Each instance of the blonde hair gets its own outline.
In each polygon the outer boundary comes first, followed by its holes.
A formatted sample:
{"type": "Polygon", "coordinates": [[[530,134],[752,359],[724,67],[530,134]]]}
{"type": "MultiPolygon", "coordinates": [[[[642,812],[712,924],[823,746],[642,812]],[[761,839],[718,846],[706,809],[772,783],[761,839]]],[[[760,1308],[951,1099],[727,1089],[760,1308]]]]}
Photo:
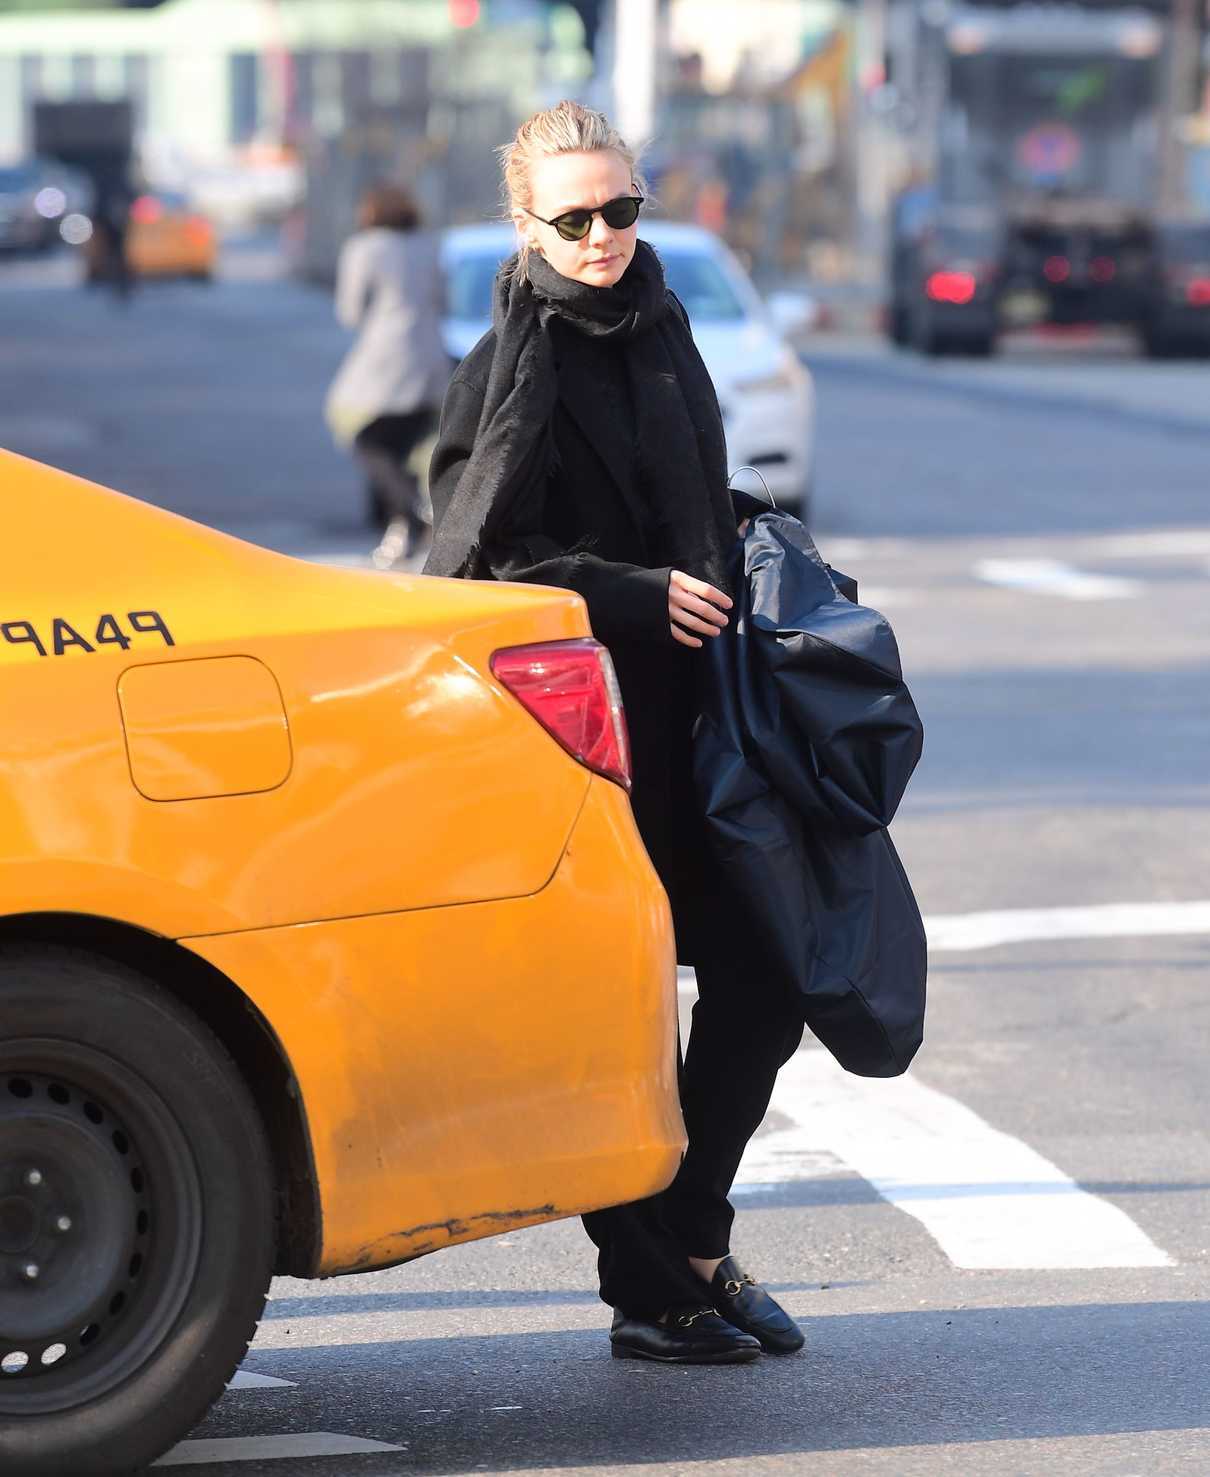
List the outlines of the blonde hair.
{"type": "MultiPolygon", "coordinates": [[[[638,155],[625,141],[604,114],[570,100],[563,100],[552,108],[535,113],[520,126],[513,140],[498,150],[503,172],[506,211],[510,219],[514,210],[528,208],[532,203],[532,171],[536,160],[563,154],[611,151],[618,155],[630,170],[633,184],[646,195],[646,183],[638,169],[638,155]]],[[[531,248],[527,240],[522,240],[516,275],[521,281],[526,279],[531,248]]]]}

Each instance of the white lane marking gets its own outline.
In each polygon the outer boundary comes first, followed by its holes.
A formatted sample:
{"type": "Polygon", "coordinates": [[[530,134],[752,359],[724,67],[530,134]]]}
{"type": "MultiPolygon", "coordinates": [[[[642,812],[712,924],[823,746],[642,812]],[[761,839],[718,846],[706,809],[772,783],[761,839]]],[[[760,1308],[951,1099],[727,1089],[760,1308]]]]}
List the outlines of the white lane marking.
{"type": "Polygon", "coordinates": [[[332,551],[320,552],[304,550],[296,553],[289,551],[297,558],[314,563],[339,567],[362,568],[374,568],[370,554],[363,551],[332,551]]]}
{"type": "Polygon", "coordinates": [[[935,915],[925,919],[930,953],[977,950],[1008,943],[1084,938],[1172,936],[1210,933],[1210,900],[1161,903],[1123,903],[1087,906],[993,911],[951,915],[935,915]]]}
{"type": "Polygon", "coordinates": [[[1108,558],[1187,558],[1193,556],[1210,554],[1210,529],[1203,528],[1164,530],[1141,530],[1136,533],[1111,535],[1080,541],[1080,548],[1090,555],[1108,558]]]}
{"type": "Polygon", "coordinates": [[[243,1461],[326,1457],[403,1451],[406,1447],[332,1433],[319,1432],[291,1435],[199,1439],[180,1443],[152,1465],[159,1467],[243,1461]]]}
{"type": "MultiPolygon", "coordinates": [[[[1081,535],[1077,533],[1047,536],[1039,540],[997,539],[998,546],[1013,553],[1014,557],[1028,558],[1030,547],[1044,546],[1048,551],[1061,547],[1068,555],[1091,559],[1108,558],[1186,558],[1210,553],[1210,528],[1194,526],[1185,528],[1145,528],[1125,533],[1081,535]]],[[[919,559],[921,551],[936,553],[936,546],[923,540],[830,536],[821,532],[821,553],[830,562],[845,568],[845,563],[873,559],[919,559]]]]}
{"type": "Polygon", "coordinates": [[[1173,1262],[1118,1207],[1081,1189],[1070,1177],[1023,1142],[991,1126],[965,1105],[909,1076],[887,1081],[871,1081],[846,1074],[822,1048],[800,1050],[781,1071],[771,1108],[791,1123],[754,1142],[752,1162],[741,1167],[740,1182],[749,1185],[776,1162],[779,1183],[816,1177],[822,1152],[861,1175],[885,1199],[920,1222],[956,1267],[975,1269],[1059,1269],[1168,1266],[1173,1262]]]}
{"type": "MultiPolygon", "coordinates": [[[[1163,903],[1127,903],[1051,908],[1005,910],[929,916],[924,919],[930,954],[973,951],[1013,943],[1075,939],[1201,935],[1210,933],[1210,899],[1163,903]]],[[[696,996],[694,971],[688,967],[678,969],[679,993],[691,998],[696,996]]]]}
{"type": "Polygon", "coordinates": [[[976,562],[973,568],[974,577],[984,582],[1008,588],[1029,590],[1078,601],[1135,598],[1143,593],[1144,585],[1139,581],[1113,576],[1091,574],[1055,559],[1045,558],[1020,558],[1016,559],[983,559],[976,562]]]}
{"type": "MultiPolygon", "coordinates": [[[[805,1142],[801,1125],[794,1122],[757,1135],[750,1141],[731,1193],[742,1196],[753,1194],[790,1183],[846,1175],[852,1171],[836,1153],[826,1148],[812,1148],[805,1142]]],[[[776,1096],[772,1107],[775,1112],[781,1112],[776,1096]]]]}
{"type": "Polygon", "coordinates": [[[826,546],[820,551],[829,563],[835,561],[842,565],[847,560],[856,560],[864,558],[905,558],[912,555],[917,546],[913,541],[905,539],[890,539],[847,537],[832,538],[822,535],[826,546]]]}
{"type": "Polygon", "coordinates": [[[295,1382],[239,1369],[227,1386],[228,1391],[256,1389],[298,1388],[295,1382]]]}
{"type": "Polygon", "coordinates": [[[861,605],[881,612],[884,608],[895,609],[921,604],[928,596],[927,592],[907,587],[865,586],[859,583],[858,598],[861,605]]]}

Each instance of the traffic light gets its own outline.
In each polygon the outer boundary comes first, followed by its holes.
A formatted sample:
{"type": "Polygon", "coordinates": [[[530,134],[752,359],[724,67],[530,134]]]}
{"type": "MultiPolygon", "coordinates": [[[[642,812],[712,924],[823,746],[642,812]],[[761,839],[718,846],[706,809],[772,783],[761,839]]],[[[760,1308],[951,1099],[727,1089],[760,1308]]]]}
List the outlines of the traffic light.
{"type": "Polygon", "coordinates": [[[472,28],[478,23],[481,13],[481,7],[480,0],[448,0],[448,11],[451,24],[457,29],[463,30],[472,28]]]}

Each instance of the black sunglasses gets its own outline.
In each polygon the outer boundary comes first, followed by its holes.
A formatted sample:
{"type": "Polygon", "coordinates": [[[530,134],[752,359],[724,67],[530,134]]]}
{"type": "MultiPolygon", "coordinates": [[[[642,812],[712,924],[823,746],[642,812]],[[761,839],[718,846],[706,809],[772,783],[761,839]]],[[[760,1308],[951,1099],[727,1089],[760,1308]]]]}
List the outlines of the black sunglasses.
{"type": "Polygon", "coordinates": [[[644,201],[643,196],[625,195],[616,198],[595,209],[579,208],[567,211],[552,219],[548,220],[523,207],[531,217],[555,228],[562,239],[569,241],[582,240],[588,235],[595,215],[600,214],[607,225],[614,229],[624,229],[633,225],[637,219],[644,201]]]}

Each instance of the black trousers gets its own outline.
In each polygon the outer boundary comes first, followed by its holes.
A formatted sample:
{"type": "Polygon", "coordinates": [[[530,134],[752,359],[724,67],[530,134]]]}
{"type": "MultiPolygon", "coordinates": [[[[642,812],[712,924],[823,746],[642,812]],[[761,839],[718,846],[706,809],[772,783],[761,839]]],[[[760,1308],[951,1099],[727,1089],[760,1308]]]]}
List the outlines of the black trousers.
{"type": "Polygon", "coordinates": [[[795,1053],[804,1032],[801,1008],[787,992],[761,982],[762,971],[735,958],[723,957],[697,965],[698,995],[680,1074],[681,1101],[689,1145],[677,1177],[667,1191],[646,1200],[586,1215],[582,1223],[599,1250],[600,1296],[628,1316],[655,1319],[672,1306],[702,1305],[706,1287],[688,1265],[688,1256],[709,1259],[728,1255],[734,1211],[727,1198],[745,1148],[767,1111],[778,1070],[795,1053]]]}
{"type": "Polygon", "coordinates": [[[411,527],[424,523],[420,513],[420,490],[417,480],[404,466],[405,460],[436,424],[437,413],[432,407],[423,407],[412,412],[382,415],[361,430],[354,439],[354,448],[367,473],[371,491],[386,522],[403,518],[411,527]]]}

